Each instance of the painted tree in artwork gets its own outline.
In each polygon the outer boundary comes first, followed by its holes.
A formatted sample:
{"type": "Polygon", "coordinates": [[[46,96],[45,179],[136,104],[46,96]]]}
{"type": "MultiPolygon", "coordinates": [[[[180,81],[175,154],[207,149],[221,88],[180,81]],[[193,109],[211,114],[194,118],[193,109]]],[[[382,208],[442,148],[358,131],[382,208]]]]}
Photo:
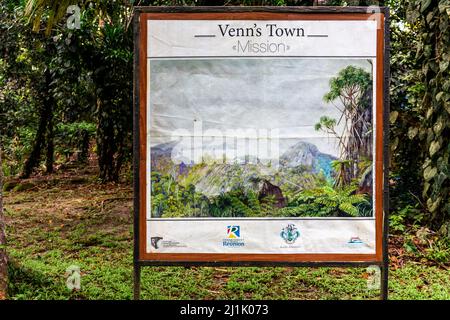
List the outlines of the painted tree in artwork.
{"type": "Polygon", "coordinates": [[[324,95],[324,102],[331,103],[340,111],[341,115],[338,120],[322,117],[319,123],[315,125],[316,130],[322,130],[337,137],[340,150],[340,161],[334,165],[339,168],[339,178],[342,183],[348,183],[351,179],[356,178],[362,171],[358,165],[361,159],[372,159],[372,140],[372,84],[371,74],[363,69],[352,66],[348,66],[340,71],[337,76],[330,80],[330,91],[324,95]],[[336,126],[342,125],[344,129],[342,133],[337,132],[336,126]]]}
{"type": "Polygon", "coordinates": [[[6,299],[7,281],[7,261],[5,245],[6,245],[5,228],[5,224],[3,212],[3,195],[2,191],[3,189],[3,172],[2,165],[1,144],[0,147],[0,300],[6,299]]]}

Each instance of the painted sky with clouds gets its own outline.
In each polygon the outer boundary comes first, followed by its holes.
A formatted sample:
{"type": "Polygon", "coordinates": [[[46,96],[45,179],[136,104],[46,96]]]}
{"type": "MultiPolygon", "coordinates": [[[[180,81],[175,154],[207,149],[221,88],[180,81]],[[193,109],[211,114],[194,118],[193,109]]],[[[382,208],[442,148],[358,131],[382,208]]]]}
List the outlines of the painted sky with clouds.
{"type": "Polygon", "coordinates": [[[279,129],[281,153],[300,139],[315,144],[321,152],[337,156],[338,152],[335,141],[324,133],[315,131],[314,126],[324,114],[337,120],[341,113],[331,104],[323,102],[323,97],[329,90],[329,81],[342,69],[350,65],[363,68],[371,73],[372,65],[367,59],[326,59],[286,58],[248,59],[234,59],[150,60],[150,129],[149,133],[152,146],[160,143],[167,142],[174,139],[174,133],[182,135],[193,135],[194,121],[201,123],[203,132],[213,129],[226,135],[226,129],[279,129]]]}

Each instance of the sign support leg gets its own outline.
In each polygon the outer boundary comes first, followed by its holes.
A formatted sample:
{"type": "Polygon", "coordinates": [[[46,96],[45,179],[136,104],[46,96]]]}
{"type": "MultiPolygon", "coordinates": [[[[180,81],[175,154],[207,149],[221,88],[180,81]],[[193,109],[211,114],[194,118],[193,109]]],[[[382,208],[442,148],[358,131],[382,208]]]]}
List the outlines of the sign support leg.
{"type": "Polygon", "coordinates": [[[134,300],[140,300],[140,296],[141,274],[141,267],[140,265],[135,263],[134,266],[134,278],[133,276],[134,284],[134,300]]]}
{"type": "Polygon", "coordinates": [[[388,274],[389,270],[388,269],[389,267],[388,263],[384,262],[381,268],[381,300],[388,300],[388,274]]]}

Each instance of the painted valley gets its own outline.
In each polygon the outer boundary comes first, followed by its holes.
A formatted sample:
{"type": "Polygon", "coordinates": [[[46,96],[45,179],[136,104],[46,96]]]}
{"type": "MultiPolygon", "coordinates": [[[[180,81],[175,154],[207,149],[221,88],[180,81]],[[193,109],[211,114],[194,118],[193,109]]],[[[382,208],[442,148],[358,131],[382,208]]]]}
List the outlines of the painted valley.
{"type": "Polygon", "coordinates": [[[372,217],[373,149],[372,116],[373,112],[372,61],[364,59],[266,59],[262,60],[242,59],[219,59],[199,60],[184,60],[158,61],[151,66],[151,79],[159,79],[149,84],[153,94],[151,104],[153,115],[150,125],[150,171],[151,181],[150,200],[152,216],[164,218],[177,217],[372,217]]]}

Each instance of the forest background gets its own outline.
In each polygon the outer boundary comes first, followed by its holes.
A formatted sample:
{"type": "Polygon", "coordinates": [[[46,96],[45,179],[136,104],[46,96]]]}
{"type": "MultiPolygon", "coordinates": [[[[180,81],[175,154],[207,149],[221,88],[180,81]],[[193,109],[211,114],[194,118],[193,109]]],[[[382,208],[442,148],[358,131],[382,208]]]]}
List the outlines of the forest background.
{"type": "MultiPolygon", "coordinates": [[[[449,0],[331,1],[105,1],[1,0],[0,5],[0,155],[1,159],[0,234],[0,297],[41,299],[52,298],[131,298],[131,228],[132,92],[133,53],[132,14],[134,5],[261,5],[284,6],[333,5],[389,6],[391,12],[390,153],[390,255],[393,278],[390,289],[396,298],[450,298],[448,269],[450,257],[450,190],[449,167],[450,143],[450,35],[449,31],[450,5],[449,0]],[[69,291],[65,285],[65,270],[74,264],[80,267],[84,285],[80,291],[69,291]],[[71,16],[67,9],[70,4],[78,4],[81,16],[80,29],[69,29],[66,22],[71,16]]],[[[373,297],[373,293],[365,290],[364,270],[320,269],[288,270],[277,268],[263,270],[198,268],[190,272],[176,268],[160,268],[144,274],[144,298],[294,298],[350,298],[373,297]]]]}

